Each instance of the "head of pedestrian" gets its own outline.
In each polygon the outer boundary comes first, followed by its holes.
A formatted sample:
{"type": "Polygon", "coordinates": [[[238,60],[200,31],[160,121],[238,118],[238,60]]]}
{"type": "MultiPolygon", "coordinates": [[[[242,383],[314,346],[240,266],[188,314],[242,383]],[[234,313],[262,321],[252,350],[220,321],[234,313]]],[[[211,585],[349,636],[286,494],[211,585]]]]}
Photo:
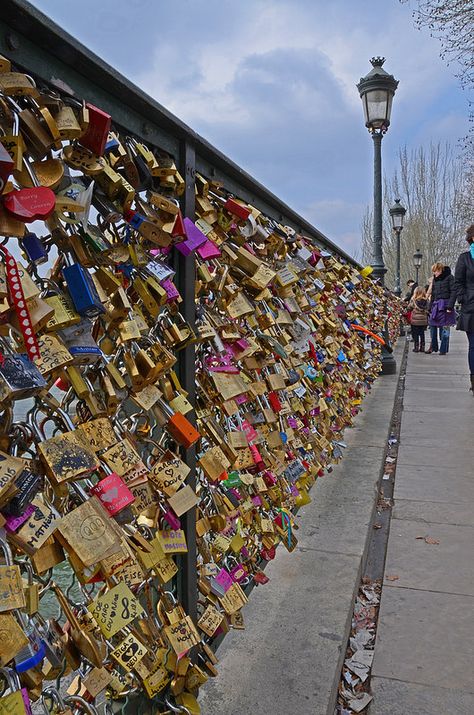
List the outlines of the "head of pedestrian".
{"type": "Polygon", "coordinates": [[[474,259],[474,224],[471,224],[466,230],[466,240],[470,246],[470,253],[472,258],[474,259]]]}
{"type": "Polygon", "coordinates": [[[435,278],[439,277],[442,273],[445,267],[443,263],[439,262],[437,262],[433,264],[431,269],[432,273],[435,278]]]}
{"type": "Polygon", "coordinates": [[[407,282],[407,287],[411,287],[415,282],[413,279],[409,279],[407,282]]]}
{"type": "Polygon", "coordinates": [[[413,294],[413,300],[418,300],[425,299],[426,297],[426,292],[424,288],[425,287],[420,286],[415,289],[415,290],[413,294]]]}

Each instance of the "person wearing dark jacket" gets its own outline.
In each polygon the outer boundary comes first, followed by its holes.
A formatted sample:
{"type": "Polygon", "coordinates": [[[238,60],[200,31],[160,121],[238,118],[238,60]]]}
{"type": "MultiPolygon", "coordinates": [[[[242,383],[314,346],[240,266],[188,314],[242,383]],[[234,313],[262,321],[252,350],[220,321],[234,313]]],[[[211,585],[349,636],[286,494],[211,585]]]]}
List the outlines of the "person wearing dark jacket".
{"type": "Polygon", "coordinates": [[[409,279],[406,284],[407,287],[407,291],[404,298],[405,301],[408,302],[412,299],[415,289],[418,287],[418,283],[413,280],[414,279],[409,279]]]}
{"type": "Polygon", "coordinates": [[[431,345],[427,353],[435,353],[439,351],[439,355],[446,355],[449,350],[449,343],[450,327],[455,324],[455,319],[453,307],[456,295],[454,288],[454,278],[449,267],[438,262],[432,265],[432,272],[433,278],[432,282],[429,319],[429,323],[431,331],[431,345]],[[441,341],[438,348],[438,330],[439,332],[441,341]]]}
{"type": "Polygon", "coordinates": [[[469,251],[462,253],[458,258],[455,270],[455,297],[450,304],[453,309],[456,298],[461,303],[461,310],[456,329],[466,332],[468,340],[468,358],[470,374],[471,389],[474,396],[474,223],[466,231],[466,239],[470,247],[469,251]]]}

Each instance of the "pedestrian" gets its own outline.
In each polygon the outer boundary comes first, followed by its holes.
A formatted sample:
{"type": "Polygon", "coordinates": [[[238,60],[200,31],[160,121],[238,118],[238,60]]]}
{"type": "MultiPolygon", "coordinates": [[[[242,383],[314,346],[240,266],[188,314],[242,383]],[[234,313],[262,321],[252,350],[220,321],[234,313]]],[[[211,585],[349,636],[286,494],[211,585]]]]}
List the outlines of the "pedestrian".
{"type": "Polygon", "coordinates": [[[455,317],[453,307],[456,295],[454,288],[454,279],[450,267],[438,262],[433,264],[432,269],[432,276],[431,295],[429,305],[429,317],[428,322],[430,326],[431,336],[431,344],[428,353],[438,353],[445,356],[449,351],[449,345],[450,327],[455,324],[455,317]],[[440,343],[438,343],[438,334],[439,332],[440,343]]]}
{"type": "MultiPolygon", "coordinates": [[[[474,223],[466,231],[466,239],[469,245],[469,251],[462,253],[458,258],[455,270],[455,296],[461,305],[460,315],[457,324],[457,329],[466,332],[468,340],[468,358],[470,374],[471,389],[474,396],[474,223]]],[[[451,306],[454,307],[454,299],[451,306]]]]}
{"type": "Polygon", "coordinates": [[[404,298],[405,302],[409,302],[413,296],[414,291],[418,286],[418,285],[413,279],[409,279],[406,284],[407,288],[407,291],[404,298]]]}
{"type": "Polygon", "coordinates": [[[428,302],[425,291],[423,287],[417,287],[414,292],[412,299],[409,304],[408,308],[411,312],[411,330],[414,343],[413,352],[425,353],[425,333],[428,323],[428,302]]]}
{"type": "Polygon", "coordinates": [[[413,296],[413,294],[418,285],[413,279],[409,279],[406,284],[407,288],[407,291],[404,297],[403,302],[404,311],[403,311],[402,315],[409,327],[407,334],[407,339],[408,341],[412,340],[411,327],[411,319],[410,312],[408,308],[408,305],[413,296]]]}

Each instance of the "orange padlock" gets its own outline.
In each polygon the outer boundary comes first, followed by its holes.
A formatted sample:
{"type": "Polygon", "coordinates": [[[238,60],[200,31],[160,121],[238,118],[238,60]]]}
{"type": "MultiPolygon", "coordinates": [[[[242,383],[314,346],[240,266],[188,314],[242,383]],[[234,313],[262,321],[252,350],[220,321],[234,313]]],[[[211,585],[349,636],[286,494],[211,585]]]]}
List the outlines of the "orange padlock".
{"type": "Polygon", "coordinates": [[[160,397],[155,406],[161,413],[164,417],[163,424],[173,439],[186,449],[192,446],[201,436],[200,434],[186,417],[181,412],[173,411],[160,397]]]}

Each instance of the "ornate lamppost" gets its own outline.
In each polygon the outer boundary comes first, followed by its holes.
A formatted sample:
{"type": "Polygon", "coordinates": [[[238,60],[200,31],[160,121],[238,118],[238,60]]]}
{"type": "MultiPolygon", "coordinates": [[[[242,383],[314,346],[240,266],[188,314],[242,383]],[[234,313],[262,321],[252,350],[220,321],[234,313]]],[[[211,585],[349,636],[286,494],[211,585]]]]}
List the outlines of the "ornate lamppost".
{"type": "Polygon", "coordinates": [[[415,268],[416,272],[416,284],[418,284],[419,276],[419,270],[422,264],[423,255],[420,250],[421,249],[416,249],[416,251],[413,255],[413,264],[415,268]]]}
{"type": "MultiPolygon", "coordinates": [[[[383,283],[386,270],[383,259],[382,242],[382,176],[381,145],[383,136],[389,128],[393,98],[399,82],[382,68],[386,58],[380,57],[373,57],[370,61],[373,67],[366,76],[362,78],[357,86],[363,105],[366,126],[374,142],[374,212],[373,235],[373,257],[372,261],[373,277],[383,283]]],[[[382,354],[382,374],[394,374],[396,370],[396,362],[393,355],[384,350],[382,354]]],[[[385,334],[389,333],[386,328],[385,334]]]]}
{"type": "Polygon", "coordinates": [[[403,229],[404,217],[406,213],[404,206],[400,203],[400,199],[396,198],[393,206],[389,210],[392,223],[392,228],[396,235],[396,284],[394,292],[399,297],[401,296],[400,255],[400,235],[403,229]]]}

